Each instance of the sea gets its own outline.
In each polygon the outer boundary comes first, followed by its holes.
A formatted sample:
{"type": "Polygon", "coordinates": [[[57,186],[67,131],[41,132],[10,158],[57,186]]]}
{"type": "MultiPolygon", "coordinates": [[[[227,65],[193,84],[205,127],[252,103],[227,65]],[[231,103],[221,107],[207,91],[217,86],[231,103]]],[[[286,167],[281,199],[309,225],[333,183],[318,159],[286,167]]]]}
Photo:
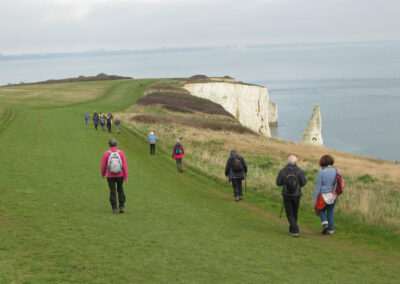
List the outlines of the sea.
{"type": "Polygon", "coordinates": [[[143,50],[101,51],[79,53],[19,55],[0,55],[0,85],[6,85],[10,83],[30,82],[103,73],[142,78],[187,77],[197,74],[204,74],[210,76],[231,76],[240,81],[262,85],[268,88],[270,99],[278,104],[278,126],[272,129],[273,136],[292,141],[300,141],[315,105],[319,104],[321,109],[323,141],[325,146],[338,150],[350,153],[400,162],[400,41],[366,42],[247,45],[208,47],[166,48],[143,50]]]}

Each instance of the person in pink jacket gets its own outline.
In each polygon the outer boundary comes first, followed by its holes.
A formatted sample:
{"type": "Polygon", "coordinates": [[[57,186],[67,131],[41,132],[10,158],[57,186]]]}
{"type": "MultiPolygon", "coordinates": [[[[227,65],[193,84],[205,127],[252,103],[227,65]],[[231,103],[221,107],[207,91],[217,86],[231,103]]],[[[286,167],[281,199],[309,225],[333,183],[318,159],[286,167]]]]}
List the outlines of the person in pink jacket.
{"type": "Polygon", "coordinates": [[[180,139],[178,139],[177,138],[176,143],[173,149],[172,156],[176,161],[177,167],[179,173],[183,172],[183,167],[182,162],[184,151],[183,147],[180,141],[180,139]]]}
{"type": "Polygon", "coordinates": [[[124,213],[124,206],[126,199],[123,188],[123,180],[126,184],[128,180],[128,169],[126,160],[125,156],[123,152],[117,148],[117,139],[111,138],[108,143],[110,147],[110,149],[104,153],[101,164],[101,173],[103,178],[106,175],[110,191],[110,201],[112,208],[114,214],[118,214],[117,204],[116,191],[118,192],[119,210],[120,213],[124,213]]]}

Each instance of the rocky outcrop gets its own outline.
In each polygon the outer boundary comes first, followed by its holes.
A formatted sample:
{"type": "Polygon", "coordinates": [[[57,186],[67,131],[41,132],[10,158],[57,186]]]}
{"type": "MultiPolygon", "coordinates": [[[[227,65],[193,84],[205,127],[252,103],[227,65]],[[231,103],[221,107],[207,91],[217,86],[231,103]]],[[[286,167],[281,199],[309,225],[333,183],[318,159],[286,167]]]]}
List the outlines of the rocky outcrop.
{"type": "Polygon", "coordinates": [[[322,132],[321,134],[322,124],[320,109],[319,104],[314,107],[313,113],[310,119],[306,129],[303,135],[302,142],[307,143],[318,145],[323,145],[322,132]]]}
{"type": "Polygon", "coordinates": [[[221,105],[224,109],[234,116],[242,124],[255,132],[265,136],[270,136],[270,131],[268,119],[269,117],[269,100],[268,91],[266,88],[259,86],[233,83],[223,82],[210,82],[206,83],[188,83],[183,87],[188,90],[192,95],[210,100],[221,105]]]}
{"type": "Polygon", "coordinates": [[[268,117],[269,125],[273,126],[277,126],[278,124],[278,108],[276,103],[271,101],[269,101],[269,108],[268,117]]]}

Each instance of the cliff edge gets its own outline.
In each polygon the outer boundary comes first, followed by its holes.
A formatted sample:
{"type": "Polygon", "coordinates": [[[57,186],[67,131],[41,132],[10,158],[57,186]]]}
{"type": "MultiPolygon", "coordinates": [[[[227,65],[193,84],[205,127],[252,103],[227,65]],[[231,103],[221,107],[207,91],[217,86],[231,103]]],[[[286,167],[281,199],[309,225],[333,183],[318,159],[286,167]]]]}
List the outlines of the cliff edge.
{"type": "Polygon", "coordinates": [[[184,88],[190,92],[194,96],[207,99],[219,104],[227,111],[231,114],[242,124],[255,132],[265,136],[270,137],[269,118],[269,101],[268,90],[265,88],[260,86],[223,82],[209,82],[205,83],[188,83],[184,85],[184,88]]]}

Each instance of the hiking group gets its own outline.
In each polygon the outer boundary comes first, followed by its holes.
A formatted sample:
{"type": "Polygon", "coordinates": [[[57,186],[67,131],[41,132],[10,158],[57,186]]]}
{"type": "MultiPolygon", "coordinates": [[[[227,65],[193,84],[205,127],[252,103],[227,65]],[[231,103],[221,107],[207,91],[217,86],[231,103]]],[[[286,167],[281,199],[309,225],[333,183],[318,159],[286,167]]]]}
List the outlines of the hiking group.
{"type": "MultiPolygon", "coordinates": [[[[316,215],[320,217],[322,228],[322,234],[328,234],[332,235],[334,232],[334,210],[338,195],[342,194],[344,186],[344,181],[338,170],[333,168],[334,160],[332,156],[325,155],[320,158],[319,163],[321,169],[318,173],[314,194],[314,206],[316,215]]],[[[298,219],[298,212],[302,193],[301,188],[305,186],[307,182],[303,170],[297,166],[297,156],[291,155],[288,159],[288,163],[279,173],[276,180],[276,185],[282,187],[283,205],[289,223],[289,233],[294,237],[299,237],[299,228],[297,223],[298,219]]]]}
{"type": "MultiPolygon", "coordinates": [[[[98,113],[95,111],[92,116],[93,124],[95,128],[97,131],[99,124],[103,132],[104,130],[105,132],[105,127],[107,127],[107,130],[110,134],[112,131],[112,125],[114,124],[118,135],[120,132],[120,121],[117,117],[113,123],[114,118],[112,113],[108,113],[107,115],[102,113],[98,113]]],[[[86,112],[84,115],[84,117],[86,125],[89,125],[90,115],[86,112]]]]}
{"type": "MultiPolygon", "coordinates": [[[[337,202],[337,197],[342,193],[344,185],[344,181],[338,170],[333,168],[334,160],[332,156],[325,155],[320,158],[319,163],[321,169],[318,173],[315,188],[313,201],[316,215],[320,217],[322,228],[322,233],[332,235],[334,232],[334,209],[337,202]]],[[[298,214],[302,192],[302,188],[306,185],[307,181],[303,170],[296,165],[298,161],[296,156],[292,155],[288,159],[288,164],[280,170],[276,179],[276,185],[282,187],[283,207],[282,205],[281,216],[284,207],[289,225],[289,232],[291,236],[299,238],[298,214]]],[[[103,155],[101,163],[101,173],[103,177],[106,176],[110,192],[110,202],[114,214],[120,213],[124,213],[124,206],[126,199],[123,188],[123,181],[128,182],[128,171],[126,158],[123,152],[117,148],[117,141],[112,137],[108,143],[110,148],[103,155]],[[117,202],[117,192],[118,194],[118,205],[117,202]]],[[[243,180],[245,180],[245,192],[246,190],[246,177],[248,169],[245,159],[235,150],[231,150],[230,156],[227,160],[225,168],[225,175],[232,184],[233,189],[234,199],[237,202],[243,199],[243,180]]],[[[184,149],[180,139],[177,138],[172,153],[172,158],[176,160],[177,169],[179,173],[183,172],[183,161],[184,149]]],[[[155,155],[156,136],[151,131],[148,137],[148,142],[150,146],[150,155],[155,155]]]]}

